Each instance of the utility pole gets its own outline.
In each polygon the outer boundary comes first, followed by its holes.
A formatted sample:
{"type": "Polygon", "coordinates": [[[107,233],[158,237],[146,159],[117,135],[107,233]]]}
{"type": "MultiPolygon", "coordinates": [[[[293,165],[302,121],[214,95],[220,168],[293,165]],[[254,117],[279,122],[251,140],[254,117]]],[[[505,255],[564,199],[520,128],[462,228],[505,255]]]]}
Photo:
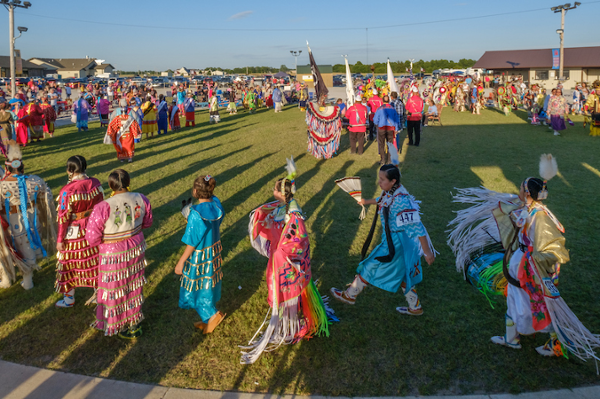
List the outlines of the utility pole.
{"type": "MultiPolygon", "coordinates": [[[[16,75],[15,71],[16,67],[15,62],[15,57],[14,44],[16,39],[14,36],[14,7],[29,8],[31,5],[31,3],[27,1],[22,4],[20,0],[0,0],[0,4],[4,5],[9,12],[9,19],[10,61],[11,94],[14,97],[16,94],[16,75]]],[[[21,32],[20,37],[23,31],[27,31],[27,29],[19,27],[19,31],[21,32]]]]}
{"type": "Polygon", "coordinates": [[[565,15],[568,10],[574,9],[578,7],[581,3],[576,1],[572,7],[570,3],[550,8],[555,13],[561,12],[561,28],[556,31],[560,36],[560,46],[559,69],[559,80],[563,81],[564,80],[564,25],[565,15]]]}
{"type": "Polygon", "coordinates": [[[368,28],[366,28],[366,65],[370,64],[369,63],[369,43],[368,32],[368,28]]]}

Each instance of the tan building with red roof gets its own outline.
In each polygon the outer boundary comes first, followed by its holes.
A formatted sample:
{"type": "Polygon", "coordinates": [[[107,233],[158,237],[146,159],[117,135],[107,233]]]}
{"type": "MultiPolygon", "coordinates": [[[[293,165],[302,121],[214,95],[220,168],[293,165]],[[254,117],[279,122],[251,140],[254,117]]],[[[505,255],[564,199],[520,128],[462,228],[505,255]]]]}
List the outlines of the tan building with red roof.
{"type": "MultiPolygon", "coordinates": [[[[552,49],[533,49],[527,50],[486,51],[473,67],[493,71],[493,75],[503,75],[507,77],[512,77],[522,76],[525,82],[530,84],[537,84],[548,89],[555,87],[559,82],[559,69],[553,69],[553,56],[552,49]]],[[[596,80],[600,79],[600,47],[577,47],[564,49],[564,72],[565,80],[562,86],[566,89],[572,89],[577,84],[583,82],[591,83],[596,80]]]]}

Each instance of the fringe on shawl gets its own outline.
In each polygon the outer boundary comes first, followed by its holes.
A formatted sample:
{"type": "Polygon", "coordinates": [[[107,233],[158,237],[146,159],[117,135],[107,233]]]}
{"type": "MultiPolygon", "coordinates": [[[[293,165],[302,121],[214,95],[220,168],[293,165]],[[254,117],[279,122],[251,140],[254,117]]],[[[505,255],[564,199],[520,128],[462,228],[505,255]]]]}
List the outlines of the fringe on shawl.
{"type": "Polygon", "coordinates": [[[340,115],[336,108],[333,114],[325,118],[319,116],[309,103],[306,113],[306,119],[308,134],[308,151],[318,159],[328,159],[332,158],[339,148],[342,125],[340,115]]]}
{"type": "Polygon", "coordinates": [[[596,354],[595,349],[600,348],[600,335],[591,333],[570,309],[562,297],[549,298],[545,297],[545,302],[550,315],[553,327],[557,335],[558,339],[568,350],[572,354],[584,361],[591,359],[600,360],[596,354]]]}
{"type": "Polygon", "coordinates": [[[40,237],[49,257],[56,253],[57,231],[57,215],[51,195],[47,195],[45,193],[38,198],[37,203],[38,215],[41,227],[41,237],[40,237]]]}
{"type": "Polygon", "coordinates": [[[249,236],[252,247],[260,254],[268,258],[269,257],[270,249],[269,251],[270,244],[268,240],[259,234],[254,238],[254,231],[256,223],[260,223],[256,219],[256,213],[258,208],[251,212],[249,219],[249,223],[248,228],[249,236]]]}
{"type": "Polygon", "coordinates": [[[270,352],[275,350],[283,344],[292,344],[298,342],[304,338],[309,339],[316,335],[329,337],[329,329],[328,312],[318,291],[312,279],[300,296],[270,308],[262,324],[247,345],[239,347],[250,352],[242,351],[241,364],[253,364],[263,352],[270,352]],[[270,314],[270,322],[262,333],[264,326],[270,314]],[[255,339],[262,331],[261,337],[257,340],[255,339]]]}
{"type": "MultiPolygon", "coordinates": [[[[582,360],[595,359],[596,363],[600,358],[595,354],[595,349],[600,348],[600,335],[591,333],[581,322],[568,306],[556,289],[553,297],[544,294],[544,300],[549,313],[552,325],[560,343],[566,347],[570,353],[582,360]]],[[[533,269],[536,274],[539,281],[543,281],[537,269],[537,265],[533,269]]]]}
{"type": "Polygon", "coordinates": [[[15,268],[18,268],[23,273],[31,270],[30,266],[25,263],[9,242],[10,238],[5,235],[4,228],[0,227],[0,270],[0,276],[2,280],[0,283],[1,287],[7,288],[16,281],[16,272],[15,268]]]}
{"type": "Polygon", "coordinates": [[[499,231],[492,213],[493,209],[497,208],[499,202],[509,203],[518,199],[517,195],[496,192],[482,187],[476,188],[457,189],[457,194],[453,196],[453,202],[473,205],[471,207],[455,212],[457,216],[447,226],[455,228],[448,230],[448,244],[456,257],[456,270],[464,272],[465,267],[469,264],[472,255],[487,246],[497,244],[501,242],[499,231]]]}

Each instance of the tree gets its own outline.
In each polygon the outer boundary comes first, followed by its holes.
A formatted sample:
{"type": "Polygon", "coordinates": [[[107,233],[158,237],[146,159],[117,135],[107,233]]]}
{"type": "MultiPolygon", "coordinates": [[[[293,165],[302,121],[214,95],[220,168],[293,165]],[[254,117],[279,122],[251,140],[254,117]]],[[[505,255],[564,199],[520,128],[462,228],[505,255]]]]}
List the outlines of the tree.
{"type": "Polygon", "coordinates": [[[289,71],[289,69],[286,65],[282,64],[279,70],[283,72],[285,72],[289,71]]]}

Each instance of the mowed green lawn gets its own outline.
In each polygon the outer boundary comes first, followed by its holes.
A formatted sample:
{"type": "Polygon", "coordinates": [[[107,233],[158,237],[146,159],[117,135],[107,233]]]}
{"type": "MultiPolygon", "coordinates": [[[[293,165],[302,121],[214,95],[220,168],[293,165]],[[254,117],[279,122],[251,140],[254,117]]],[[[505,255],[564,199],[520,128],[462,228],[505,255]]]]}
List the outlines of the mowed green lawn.
{"type": "Polygon", "coordinates": [[[107,378],[189,388],[259,392],[360,396],[516,392],[578,386],[600,382],[593,362],[540,357],[533,348],[548,339],[544,334],[522,338],[523,349],[519,351],[493,345],[488,338],[504,333],[505,304],[500,299],[493,310],[484,296],[465,283],[446,244],[446,225],[459,205],[451,203],[452,188],[484,185],[493,190],[515,192],[523,178],[537,175],[539,154],[551,152],[557,158],[561,174],[549,183],[548,205],[564,225],[572,261],[562,268],[560,291],[571,308],[591,331],[600,333],[600,230],[600,138],[589,137],[579,118],[561,137],[554,137],[546,127],[529,126],[522,111],[506,116],[494,110],[484,110],[480,116],[443,110],[444,127],[426,127],[420,147],[404,147],[403,184],[422,202],[423,220],[440,255],[433,266],[424,266],[424,281],[418,288],[425,314],[421,317],[400,316],[394,308],[405,303],[403,296],[368,287],[354,306],[330,303],[342,321],[331,326],[331,337],[316,338],[264,354],[253,366],[240,365],[240,345],[246,344],[261,324],[268,309],[265,278],[266,260],[253,250],[247,237],[248,215],[256,206],[271,200],[274,180],[284,175],[285,158],[293,154],[299,170],[297,198],[306,213],[312,253],[312,272],[323,295],[333,286],[342,287],[352,280],[374,212],[369,208],[365,221],[358,221],[360,207],[333,183],[336,178],[355,175],[362,177],[364,198],[377,197],[376,177],[379,160],[375,143],[369,143],[363,157],[350,155],[348,137],[344,133],[339,154],[330,160],[317,160],[306,152],[305,116],[294,107],[287,107],[280,115],[262,110],[255,115],[222,113],[222,123],[210,126],[207,111],[197,112],[197,126],[138,143],[134,164],[118,163],[113,147],[102,144],[105,129],[93,123],[88,133],[78,133],[74,127],[58,129],[56,137],[24,149],[25,172],[42,176],[57,194],[66,181],[65,164],[68,157],[79,153],[88,159],[88,174],[101,179],[108,194],[107,177],[111,170],[122,167],[132,175],[132,190],[148,195],[153,207],[154,226],[144,232],[148,243],[143,336],[132,343],[88,328],[96,313],[84,304],[93,290],[77,289],[74,309],[58,309],[53,305],[61,296],[54,292],[55,258],[43,262],[43,270],[34,274],[35,289],[26,292],[18,285],[0,292],[0,357],[7,361],[107,378]],[[227,213],[222,226],[224,276],[220,309],[228,314],[223,323],[208,337],[195,330],[192,323],[199,319],[195,311],[178,309],[179,279],[172,271],[181,252],[185,221],[179,212],[181,200],[189,198],[193,179],[200,174],[212,174],[218,182],[216,192],[227,213]]]}

